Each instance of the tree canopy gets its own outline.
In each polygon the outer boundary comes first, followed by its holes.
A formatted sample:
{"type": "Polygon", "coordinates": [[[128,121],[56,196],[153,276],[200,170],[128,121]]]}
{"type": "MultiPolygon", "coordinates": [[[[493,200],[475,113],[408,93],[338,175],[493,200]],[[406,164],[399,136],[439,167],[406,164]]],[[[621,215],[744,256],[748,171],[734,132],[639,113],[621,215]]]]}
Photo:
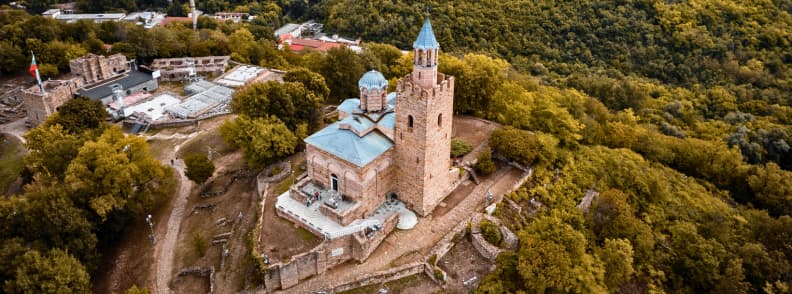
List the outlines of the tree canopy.
{"type": "Polygon", "coordinates": [[[214,164],[205,154],[192,153],[185,156],[184,160],[186,167],[185,174],[187,178],[196,183],[202,184],[214,174],[215,168],[214,164]]]}

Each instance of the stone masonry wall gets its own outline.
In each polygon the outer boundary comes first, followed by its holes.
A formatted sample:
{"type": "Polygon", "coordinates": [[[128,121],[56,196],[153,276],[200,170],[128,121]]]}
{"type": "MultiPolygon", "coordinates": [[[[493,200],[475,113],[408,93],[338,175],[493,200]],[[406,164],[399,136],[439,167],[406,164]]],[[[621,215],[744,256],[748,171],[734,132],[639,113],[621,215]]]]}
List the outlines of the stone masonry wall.
{"type": "Polygon", "coordinates": [[[162,73],[160,79],[164,81],[177,81],[186,79],[188,77],[190,69],[190,60],[193,64],[192,67],[194,68],[196,74],[209,74],[218,76],[223,74],[230,58],[229,56],[206,56],[202,57],[169,58],[159,59],[155,59],[151,65],[152,70],[158,70],[162,73]]]}
{"type": "Polygon", "coordinates": [[[265,285],[268,290],[287,289],[295,285],[300,281],[315,275],[319,275],[333,267],[350,260],[364,261],[379,245],[395,227],[399,217],[395,214],[385,221],[382,229],[370,238],[366,238],[361,232],[335,239],[327,240],[315,248],[308,252],[293,256],[290,260],[271,265],[265,272],[265,285]]]}
{"type": "Polygon", "coordinates": [[[116,76],[128,70],[127,59],[123,54],[115,54],[107,57],[90,53],[77,59],[70,60],[69,65],[72,73],[82,78],[85,84],[93,84],[116,76]]]}
{"type": "Polygon", "coordinates": [[[396,184],[396,192],[399,198],[420,215],[424,216],[431,212],[435,207],[447,194],[449,186],[453,180],[448,171],[451,167],[450,154],[450,145],[452,129],[454,77],[438,74],[439,82],[432,88],[422,88],[413,83],[410,74],[399,81],[397,87],[397,96],[395,138],[396,159],[399,177],[396,184]],[[411,119],[413,126],[409,126],[411,119]]]}
{"type": "Polygon", "coordinates": [[[339,192],[355,201],[360,205],[350,218],[362,218],[374,211],[385,199],[385,195],[393,190],[394,168],[392,162],[393,151],[387,151],[370,163],[361,168],[349,163],[311,145],[306,146],[306,155],[308,174],[314,182],[329,189],[331,174],[335,174],[338,178],[339,192]]]}
{"type": "Polygon", "coordinates": [[[23,102],[27,112],[28,119],[31,125],[35,127],[42,123],[64,103],[73,98],[76,93],[78,88],[82,85],[82,79],[73,79],[69,80],[51,80],[43,82],[47,95],[43,95],[37,85],[22,91],[23,102]]]}

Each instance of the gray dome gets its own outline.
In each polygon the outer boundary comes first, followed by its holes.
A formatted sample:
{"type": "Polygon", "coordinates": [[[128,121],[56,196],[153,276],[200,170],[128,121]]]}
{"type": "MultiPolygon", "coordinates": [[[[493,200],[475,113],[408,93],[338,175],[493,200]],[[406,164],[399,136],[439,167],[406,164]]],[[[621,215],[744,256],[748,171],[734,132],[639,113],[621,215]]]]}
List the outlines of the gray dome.
{"type": "Polygon", "coordinates": [[[359,81],[359,88],[366,88],[367,90],[378,89],[386,88],[388,86],[388,82],[383,75],[379,72],[375,70],[370,70],[372,71],[367,72],[363,75],[359,81]]]}

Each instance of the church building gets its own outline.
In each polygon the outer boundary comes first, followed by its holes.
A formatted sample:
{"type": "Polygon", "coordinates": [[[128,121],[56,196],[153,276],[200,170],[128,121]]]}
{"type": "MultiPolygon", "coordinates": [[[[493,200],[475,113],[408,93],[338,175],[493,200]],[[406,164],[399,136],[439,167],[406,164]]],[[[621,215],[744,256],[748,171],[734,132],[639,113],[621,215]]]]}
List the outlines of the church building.
{"type": "Polygon", "coordinates": [[[381,240],[375,242],[365,241],[380,235],[385,235],[395,226],[402,229],[412,228],[417,222],[416,214],[424,216],[432,212],[460,181],[460,173],[452,164],[450,157],[450,145],[452,133],[454,78],[438,72],[438,58],[440,46],[434,35],[430,21],[426,19],[413,46],[414,52],[413,71],[398,81],[395,92],[388,93],[389,82],[380,72],[373,70],[365,73],[358,82],[359,97],[346,99],[338,107],[338,121],[313,134],[305,139],[307,173],[294,184],[289,191],[278,197],[276,207],[280,215],[329,240],[360,234],[352,242],[364,247],[361,254],[352,253],[354,259],[365,259],[381,240]]]}

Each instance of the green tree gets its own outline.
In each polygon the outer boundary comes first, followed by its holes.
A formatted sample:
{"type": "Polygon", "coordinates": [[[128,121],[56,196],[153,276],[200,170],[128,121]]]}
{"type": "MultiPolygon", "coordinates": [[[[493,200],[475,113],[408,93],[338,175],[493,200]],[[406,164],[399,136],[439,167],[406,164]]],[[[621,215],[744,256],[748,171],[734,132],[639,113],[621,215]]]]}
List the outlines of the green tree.
{"type": "Polygon", "coordinates": [[[469,153],[472,151],[472,145],[462,140],[458,139],[452,139],[451,144],[451,157],[459,157],[469,153]]]}
{"type": "Polygon", "coordinates": [[[455,77],[455,84],[454,111],[457,113],[483,115],[485,110],[489,109],[490,99],[503,83],[506,77],[505,74],[509,64],[505,61],[500,59],[494,59],[484,55],[471,53],[464,56],[461,60],[451,57],[442,54],[439,63],[440,71],[444,73],[455,77]]]}
{"type": "Polygon", "coordinates": [[[87,218],[85,211],[75,207],[63,187],[57,186],[46,187],[34,184],[28,190],[20,199],[15,209],[18,215],[14,224],[17,235],[27,240],[31,244],[38,248],[59,248],[74,253],[76,257],[93,270],[97,262],[98,254],[96,248],[98,240],[94,233],[95,227],[87,218]]]}
{"type": "Polygon", "coordinates": [[[192,181],[199,184],[203,184],[205,181],[211,177],[215,170],[215,167],[213,163],[207,156],[203,154],[192,153],[185,156],[184,160],[186,166],[185,175],[192,181]]]}
{"type": "Polygon", "coordinates": [[[101,218],[105,219],[110,212],[123,209],[139,214],[152,209],[155,203],[160,203],[165,200],[172,187],[173,182],[171,169],[162,165],[151,156],[148,145],[144,138],[124,135],[118,127],[108,127],[96,141],[87,142],[80,148],[77,156],[69,165],[66,173],[65,182],[71,191],[76,203],[88,207],[101,218]]]}
{"type": "Polygon", "coordinates": [[[250,57],[252,53],[253,48],[255,45],[255,39],[252,33],[244,28],[240,28],[233,33],[228,37],[229,47],[231,50],[231,58],[239,62],[246,63],[250,63],[250,57]]]}
{"type": "Polygon", "coordinates": [[[307,90],[311,92],[323,103],[328,97],[330,93],[330,89],[328,88],[324,78],[319,74],[304,68],[297,68],[288,71],[283,77],[284,82],[294,82],[301,83],[307,90]]]}
{"type": "Polygon", "coordinates": [[[483,175],[488,175],[492,173],[496,170],[496,166],[492,158],[492,151],[488,148],[480,152],[477,158],[476,170],[483,175]]]}
{"type": "Polygon", "coordinates": [[[338,102],[347,98],[359,96],[359,90],[357,87],[357,83],[365,71],[362,58],[352,50],[345,47],[339,48],[331,48],[318,66],[318,71],[325,79],[330,91],[328,102],[338,102]]]}
{"type": "Polygon", "coordinates": [[[496,266],[495,270],[484,277],[479,287],[474,290],[474,293],[482,294],[489,293],[515,293],[524,288],[522,277],[517,268],[519,258],[518,253],[510,251],[503,251],[496,259],[496,266]]]}
{"type": "MultiPolygon", "coordinates": [[[[0,280],[5,281],[10,281],[14,279],[18,265],[21,264],[22,257],[29,249],[24,245],[25,241],[17,237],[12,238],[7,235],[8,230],[7,228],[2,231],[3,238],[0,241],[0,280]]],[[[3,202],[0,202],[0,204],[8,204],[8,200],[3,202]]],[[[13,225],[10,221],[4,225],[13,225]]],[[[1,290],[3,285],[0,285],[1,290]]]]}
{"type": "Polygon", "coordinates": [[[133,285],[133,286],[127,289],[124,293],[125,294],[148,294],[151,292],[147,289],[149,288],[141,287],[136,286],[138,285],[133,285]]]}
{"type": "Polygon", "coordinates": [[[300,83],[290,82],[282,83],[271,81],[263,83],[255,83],[235,93],[232,102],[232,106],[235,111],[251,118],[266,118],[273,115],[286,124],[290,130],[295,131],[300,123],[307,123],[312,131],[318,128],[320,121],[320,108],[322,104],[322,99],[315,95],[300,83]]]}
{"type": "Polygon", "coordinates": [[[764,168],[758,167],[754,167],[755,173],[748,177],[748,183],[751,189],[755,194],[757,199],[762,206],[768,208],[769,211],[777,215],[785,214],[792,215],[792,172],[781,170],[777,164],[772,162],[767,164],[764,168]]]}
{"type": "Polygon", "coordinates": [[[500,246],[503,239],[502,235],[498,226],[498,225],[488,220],[484,219],[479,224],[481,231],[482,235],[486,241],[495,246],[500,246]]]}
{"type": "Polygon", "coordinates": [[[0,41],[0,52],[4,52],[0,57],[0,72],[7,73],[12,73],[17,72],[24,67],[25,63],[25,57],[22,53],[21,49],[17,46],[8,41],[4,40],[5,41],[0,41]]]}
{"type": "Polygon", "coordinates": [[[4,290],[8,293],[86,293],[90,292],[90,277],[80,262],[66,252],[58,249],[56,249],[43,256],[36,251],[29,251],[22,256],[18,267],[17,267],[14,279],[5,281],[4,290]]]}
{"type": "Polygon", "coordinates": [[[46,125],[60,124],[65,132],[78,135],[87,130],[91,130],[99,128],[103,126],[108,115],[104,105],[100,101],[96,101],[83,97],[79,97],[68,101],[59,107],[57,115],[46,121],[46,125]]]}
{"type": "Polygon", "coordinates": [[[76,156],[84,140],[73,134],[67,133],[60,124],[44,124],[33,129],[23,136],[26,140],[25,145],[29,152],[25,159],[26,167],[35,174],[45,175],[61,179],[64,177],[67,167],[76,156]]]}
{"type": "Polygon", "coordinates": [[[496,152],[523,165],[531,165],[539,158],[539,154],[541,149],[541,145],[536,135],[530,132],[506,126],[507,127],[493,131],[488,142],[490,147],[496,152]]]}
{"type": "Polygon", "coordinates": [[[399,49],[394,46],[389,44],[373,43],[366,43],[363,47],[363,58],[372,68],[370,69],[375,69],[383,73],[386,78],[400,77],[398,70],[394,71],[390,69],[393,67],[397,67],[403,54],[399,49]]]}
{"type": "Polygon", "coordinates": [[[713,240],[702,237],[694,224],[687,222],[679,222],[669,227],[672,239],[671,246],[677,255],[673,262],[674,272],[677,276],[671,278],[695,291],[718,291],[725,288],[735,292],[746,292],[750,286],[745,280],[741,263],[734,263],[739,260],[731,259],[723,245],[713,240]]]}
{"type": "Polygon", "coordinates": [[[617,292],[623,284],[630,281],[634,273],[633,264],[633,249],[629,240],[623,239],[606,239],[604,245],[597,255],[602,261],[605,267],[605,283],[609,290],[613,292],[617,292]]]}
{"type": "Polygon", "coordinates": [[[583,234],[564,222],[556,216],[541,216],[530,224],[526,229],[519,233],[521,247],[519,251],[519,262],[517,267],[523,279],[525,289],[532,292],[605,292],[603,265],[593,256],[586,252],[587,242],[583,234]]]}
{"type": "Polygon", "coordinates": [[[241,148],[245,158],[251,166],[260,167],[270,164],[283,157],[293,154],[297,145],[297,137],[288,129],[284,123],[274,116],[267,118],[251,118],[241,114],[237,119],[226,121],[221,127],[221,133],[223,137],[230,145],[241,148]]]}

